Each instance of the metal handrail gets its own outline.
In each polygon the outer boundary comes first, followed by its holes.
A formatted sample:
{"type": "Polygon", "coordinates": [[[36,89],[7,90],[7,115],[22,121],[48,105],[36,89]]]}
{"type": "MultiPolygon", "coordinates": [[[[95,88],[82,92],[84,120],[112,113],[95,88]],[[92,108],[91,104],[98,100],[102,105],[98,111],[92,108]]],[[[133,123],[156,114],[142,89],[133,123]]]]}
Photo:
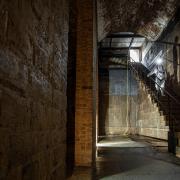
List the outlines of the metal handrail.
{"type": "Polygon", "coordinates": [[[157,40],[158,41],[153,41],[147,40],[147,42],[160,44],[164,44],[171,45],[180,46],[180,44],[178,43],[165,41],[161,41],[157,40]]]}
{"type": "MultiPolygon", "coordinates": [[[[179,101],[169,92],[165,89],[163,89],[163,90],[170,98],[171,96],[171,100],[172,98],[175,102],[176,100],[176,103],[180,105],[180,101],[179,101]]],[[[146,77],[152,80],[156,85],[158,85],[159,88],[162,89],[158,83],[154,81],[155,80],[151,77],[146,77]]],[[[136,72],[136,73],[140,74],[139,73],[134,67],[131,62],[131,61],[128,60],[128,61],[131,66],[136,72]]],[[[134,60],[135,59],[133,59],[130,57],[129,57],[132,61],[136,63],[134,60]]]]}

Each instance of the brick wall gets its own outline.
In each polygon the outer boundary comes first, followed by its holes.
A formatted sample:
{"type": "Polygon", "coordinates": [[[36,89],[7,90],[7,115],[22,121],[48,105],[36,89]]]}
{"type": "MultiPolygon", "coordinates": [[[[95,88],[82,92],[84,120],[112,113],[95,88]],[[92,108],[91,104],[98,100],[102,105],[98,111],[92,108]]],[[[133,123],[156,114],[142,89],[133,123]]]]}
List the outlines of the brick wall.
{"type": "Polygon", "coordinates": [[[76,92],[75,123],[75,161],[77,166],[90,166],[92,161],[92,130],[93,108],[93,86],[92,88],[93,82],[93,0],[78,0],[76,5],[78,9],[77,20],[77,39],[76,58],[77,56],[76,65],[76,92]]]}
{"type": "Polygon", "coordinates": [[[0,179],[16,180],[39,179],[49,179],[53,180],[65,179],[65,157],[66,147],[65,143],[66,137],[66,88],[68,32],[68,7],[67,0],[15,0],[11,1],[1,0],[0,3],[0,179]]]}
{"type": "Polygon", "coordinates": [[[166,26],[174,14],[178,6],[179,0],[167,0],[163,1],[159,0],[154,1],[150,0],[135,0],[137,1],[131,0],[97,0],[98,22],[98,37],[100,42],[106,35],[110,33],[125,32],[133,32],[137,34],[140,34],[151,40],[156,40],[161,34],[163,30],[166,26]]]}

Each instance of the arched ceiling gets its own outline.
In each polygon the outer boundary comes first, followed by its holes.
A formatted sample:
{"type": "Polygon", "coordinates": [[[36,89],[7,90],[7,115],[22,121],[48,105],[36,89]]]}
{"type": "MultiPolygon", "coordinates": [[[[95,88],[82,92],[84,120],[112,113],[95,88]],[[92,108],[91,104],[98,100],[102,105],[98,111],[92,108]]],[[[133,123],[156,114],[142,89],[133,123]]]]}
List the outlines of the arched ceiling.
{"type": "Polygon", "coordinates": [[[107,34],[119,32],[133,32],[144,36],[151,40],[156,40],[160,35],[168,23],[175,13],[179,5],[179,0],[97,0],[97,10],[98,18],[97,16],[98,26],[98,40],[101,41],[107,34]]]}

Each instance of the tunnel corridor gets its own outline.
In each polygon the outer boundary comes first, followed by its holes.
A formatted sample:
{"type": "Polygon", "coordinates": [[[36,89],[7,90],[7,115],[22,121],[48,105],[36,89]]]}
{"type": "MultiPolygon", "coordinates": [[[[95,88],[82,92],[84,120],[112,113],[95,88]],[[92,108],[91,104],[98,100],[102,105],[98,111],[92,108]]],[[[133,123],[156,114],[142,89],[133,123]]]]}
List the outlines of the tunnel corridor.
{"type": "Polygon", "coordinates": [[[63,180],[68,179],[72,180],[109,179],[148,179],[178,179],[180,175],[179,168],[180,140],[180,59],[180,7],[179,0],[57,0],[0,0],[0,180],[63,180]]]}

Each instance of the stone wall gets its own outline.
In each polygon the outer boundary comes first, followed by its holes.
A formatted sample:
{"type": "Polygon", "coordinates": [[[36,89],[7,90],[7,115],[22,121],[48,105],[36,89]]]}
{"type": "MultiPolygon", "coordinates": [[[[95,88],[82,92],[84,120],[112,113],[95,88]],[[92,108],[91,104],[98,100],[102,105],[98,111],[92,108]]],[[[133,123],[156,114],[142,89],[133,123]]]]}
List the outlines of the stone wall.
{"type": "Polygon", "coordinates": [[[17,180],[21,180],[34,179],[32,180],[49,179],[53,180],[65,179],[66,128],[66,95],[68,35],[68,7],[67,0],[12,0],[14,1],[1,0],[0,3],[0,179],[17,180]]]}
{"type": "Polygon", "coordinates": [[[161,115],[158,108],[156,103],[153,102],[144,85],[145,84],[140,83],[139,90],[139,102],[138,119],[137,124],[138,130],[138,134],[141,135],[148,136],[156,138],[163,139],[167,140],[168,126],[166,123],[165,117],[161,115]]]}

